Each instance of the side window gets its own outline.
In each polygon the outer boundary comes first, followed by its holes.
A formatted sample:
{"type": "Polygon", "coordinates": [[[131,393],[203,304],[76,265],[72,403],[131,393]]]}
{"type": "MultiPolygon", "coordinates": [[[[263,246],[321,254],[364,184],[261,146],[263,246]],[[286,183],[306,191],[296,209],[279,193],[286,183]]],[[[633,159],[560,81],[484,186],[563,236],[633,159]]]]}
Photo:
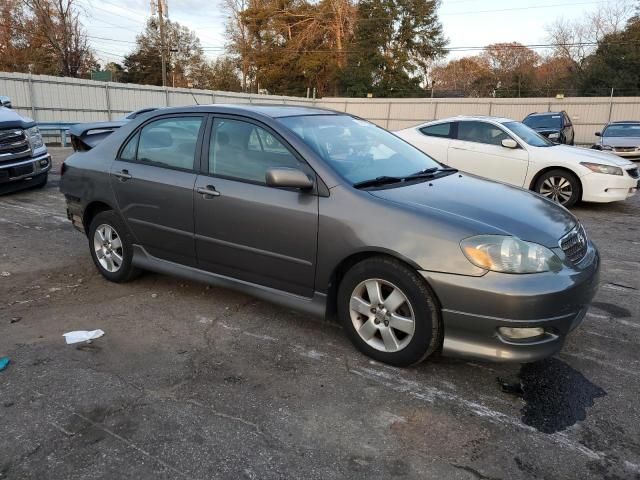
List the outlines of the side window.
{"type": "Polygon", "coordinates": [[[135,161],[138,143],[139,136],[139,132],[129,139],[129,140],[125,146],[120,153],[119,159],[127,161],[135,161]]]}
{"type": "Polygon", "coordinates": [[[489,123],[474,121],[460,121],[458,127],[458,140],[494,145],[501,145],[502,139],[512,138],[501,129],[489,123]]]}
{"type": "Polygon", "coordinates": [[[421,128],[420,132],[427,136],[446,138],[451,138],[452,130],[452,122],[442,123],[421,128]]]}
{"type": "Polygon", "coordinates": [[[195,155],[198,136],[203,121],[203,117],[178,117],[162,119],[145,125],[140,132],[136,158],[138,162],[173,168],[186,169],[190,170],[194,168],[195,155]]]}
{"type": "Polygon", "coordinates": [[[568,127],[572,126],[572,123],[570,118],[568,114],[565,111],[564,116],[565,122],[565,126],[568,127]]]}
{"type": "Polygon", "coordinates": [[[265,183],[265,176],[268,169],[276,167],[301,167],[300,163],[283,144],[266,130],[252,123],[230,119],[216,119],[211,133],[209,153],[209,173],[254,182],[265,183]]]}

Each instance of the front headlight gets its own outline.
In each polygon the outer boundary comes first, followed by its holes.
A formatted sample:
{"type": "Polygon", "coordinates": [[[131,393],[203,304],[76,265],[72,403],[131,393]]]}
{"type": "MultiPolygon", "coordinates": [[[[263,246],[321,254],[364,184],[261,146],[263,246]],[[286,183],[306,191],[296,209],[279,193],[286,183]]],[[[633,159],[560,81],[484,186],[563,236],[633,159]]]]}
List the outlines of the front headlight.
{"type": "Polygon", "coordinates": [[[605,174],[618,175],[622,176],[624,171],[619,167],[600,164],[587,162],[580,162],[581,165],[586,167],[593,171],[593,172],[605,174]]]}
{"type": "Polygon", "coordinates": [[[561,260],[549,249],[536,243],[526,242],[511,236],[487,235],[480,235],[465,239],[460,243],[462,251],[471,263],[481,268],[498,272],[509,273],[533,273],[549,271],[558,271],[561,267],[561,260]]]}
{"type": "Polygon", "coordinates": [[[548,138],[552,140],[556,140],[560,138],[560,134],[558,133],[552,133],[548,135],[548,138]]]}
{"type": "Polygon", "coordinates": [[[32,150],[35,150],[44,146],[43,139],[41,134],[37,126],[35,126],[26,130],[27,135],[28,135],[32,150]]]}

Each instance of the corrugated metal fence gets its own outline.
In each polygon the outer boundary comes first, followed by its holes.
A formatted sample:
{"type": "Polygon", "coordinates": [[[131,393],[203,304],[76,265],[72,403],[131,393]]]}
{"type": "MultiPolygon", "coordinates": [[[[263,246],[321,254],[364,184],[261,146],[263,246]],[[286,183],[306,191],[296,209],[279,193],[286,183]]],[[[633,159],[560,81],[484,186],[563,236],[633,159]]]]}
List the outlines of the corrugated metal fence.
{"type": "Polygon", "coordinates": [[[576,143],[591,144],[595,139],[594,133],[610,120],[640,120],[640,97],[579,97],[562,99],[548,98],[526,98],[496,99],[492,98],[432,99],[380,99],[326,98],[316,100],[294,97],[250,94],[137,85],[14,73],[0,73],[0,95],[11,96],[15,110],[40,122],[83,122],[116,119],[133,110],[151,106],[174,106],[211,103],[259,103],[313,105],[351,113],[370,120],[390,130],[397,130],[430,120],[459,115],[495,115],[521,120],[529,113],[533,112],[566,110],[572,118],[576,131],[576,143]]]}

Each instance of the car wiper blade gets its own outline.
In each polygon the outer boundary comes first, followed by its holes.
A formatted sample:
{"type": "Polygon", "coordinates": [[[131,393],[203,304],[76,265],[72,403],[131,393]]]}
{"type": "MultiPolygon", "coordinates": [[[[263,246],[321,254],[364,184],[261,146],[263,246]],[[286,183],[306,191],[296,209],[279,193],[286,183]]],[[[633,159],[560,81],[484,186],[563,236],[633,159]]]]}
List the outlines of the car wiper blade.
{"type": "Polygon", "coordinates": [[[402,182],[404,179],[404,177],[380,176],[373,179],[370,179],[358,182],[352,185],[355,188],[364,188],[373,186],[377,186],[395,183],[402,182]]]}
{"type": "Polygon", "coordinates": [[[415,173],[405,177],[405,179],[426,178],[432,178],[440,173],[447,172],[456,172],[459,170],[452,168],[448,167],[442,168],[438,167],[429,168],[415,173]]]}

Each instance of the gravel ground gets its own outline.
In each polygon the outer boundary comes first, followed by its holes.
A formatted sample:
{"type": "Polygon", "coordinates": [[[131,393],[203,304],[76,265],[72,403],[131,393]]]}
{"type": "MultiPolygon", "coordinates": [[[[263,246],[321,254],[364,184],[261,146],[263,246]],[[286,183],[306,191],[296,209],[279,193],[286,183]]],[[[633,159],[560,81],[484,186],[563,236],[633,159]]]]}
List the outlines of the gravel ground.
{"type": "MultiPolygon", "coordinates": [[[[471,479],[640,478],[640,361],[637,347],[640,339],[639,198],[611,205],[582,205],[575,209],[603,255],[602,285],[584,323],[570,338],[563,352],[551,359],[522,367],[486,364],[443,358],[432,359],[415,368],[401,370],[376,363],[356,353],[337,324],[312,318],[233,292],[150,273],[129,284],[117,285],[105,282],[92,265],[86,239],[67,222],[56,166],[45,189],[0,196],[0,356],[8,355],[12,362],[0,375],[0,478],[66,479],[287,478],[325,479],[424,478],[471,479]],[[61,334],[70,330],[103,328],[107,335],[89,345],[66,345],[61,334]]],[[[70,151],[52,148],[57,166],[70,151]]]]}

